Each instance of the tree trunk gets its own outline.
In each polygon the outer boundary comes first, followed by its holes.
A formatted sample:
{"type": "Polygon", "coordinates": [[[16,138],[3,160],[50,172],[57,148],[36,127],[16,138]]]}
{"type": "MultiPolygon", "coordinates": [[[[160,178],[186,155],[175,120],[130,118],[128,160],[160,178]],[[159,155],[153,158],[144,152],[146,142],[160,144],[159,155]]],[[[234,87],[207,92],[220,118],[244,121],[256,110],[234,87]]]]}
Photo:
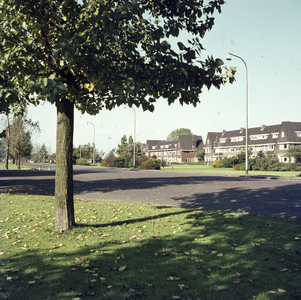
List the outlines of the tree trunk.
{"type": "Polygon", "coordinates": [[[55,188],[55,230],[65,230],[75,225],[74,210],[73,187],[73,167],[72,163],[73,141],[74,115],[74,104],[67,99],[63,99],[57,103],[57,126],[56,149],[56,165],[55,188]]]}
{"type": "Polygon", "coordinates": [[[9,144],[7,144],[6,149],[5,165],[5,169],[8,170],[8,166],[9,152],[9,144]]]}
{"type": "Polygon", "coordinates": [[[17,167],[19,171],[20,169],[20,165],[21,157],[22,156],[18,155],[17,160],[17,167]]]}
{"type": "Polygon", "coordinates": [[[6,139],[7,143],[6,150],[5,167],[6,170],[8,170],[8,164],[9,154],[10,138],[10,130],[9,117],[7,113],[7,125],[6,136],[7,134],[6,139]]]}

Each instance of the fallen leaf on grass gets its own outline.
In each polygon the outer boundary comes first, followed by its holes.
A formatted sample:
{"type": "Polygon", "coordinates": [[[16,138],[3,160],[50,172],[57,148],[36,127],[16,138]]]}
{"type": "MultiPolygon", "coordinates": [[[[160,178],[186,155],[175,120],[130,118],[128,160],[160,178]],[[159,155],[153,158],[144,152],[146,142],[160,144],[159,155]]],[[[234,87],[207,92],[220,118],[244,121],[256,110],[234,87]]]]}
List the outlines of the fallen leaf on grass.
{"type": "Polygon", "coordinates": [[[29,281],[28,284],[31,284],[29,285],[35,284],[36,281],[29,281]]]}
{"type": "Polygon", "coordinates": [[[110,285],[106,287],[108,288],[106,289],[110,289],[114,286],[110,285]]]}
{"type": "Polygon", "coordinates": [[[288,291],[283,289],[278,288],[278,292],[282,293],[286,293],[288,291]]]}
{"type": "Polygon", "coordinates": [[[182,284],[177,285],[181,288],[179,289],[188,289],[188,286],[187,286],[183,284],[182,284]]]}
{"type": "Polygon", "coordinates": [[[172,296],[173,299],[180,299],[180,296],[172,296]]]}
{"type": "Polygon", "coordinates": [[[126,270],[127,269],[127,265],[123,266],[122,266],[117,270],[121,271],[121,272],[126,270]]]}
{"type": "Polygon", "coordinates": [[[217,257],[223,257],[223,255],[224,254],[221,253],[217,254],[217,257]]]}
{"type": "Polygon", "coordinates": [[[283,272],[287,272],[289,270],[286,268],[284,268],[279,271],[283,272]]]}
{"type": "Polygon", "coordinates": [[[175,276],[171,276],[166,279],[170,281],[175,281],[180,280],[180,278],[175,276]]]}
{"type": "Polygon", "coordinates": [[[242,283],[241,282],[241,280],[236,278],[231,281],[236,284],[242,283]]]}
{"type": "Polygon", "coordinates": [[[271,291],[273,290],[269,291],[267,292],[269,293],[276,293],[276,291],[271,291]]]}

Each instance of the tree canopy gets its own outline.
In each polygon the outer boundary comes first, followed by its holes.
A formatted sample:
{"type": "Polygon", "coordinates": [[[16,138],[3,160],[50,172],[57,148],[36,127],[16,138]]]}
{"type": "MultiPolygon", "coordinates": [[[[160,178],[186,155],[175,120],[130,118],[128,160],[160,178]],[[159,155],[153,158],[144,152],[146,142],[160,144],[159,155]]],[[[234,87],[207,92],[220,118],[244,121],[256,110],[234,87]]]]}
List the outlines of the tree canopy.
{"type": "Polygon", "coordinates": [[[171,132],[167,137],[167,141],[172,141],[177,140],[180,135],[193,135],[192,131],[190,129],[186,128],[181,128],[177,129],[171,132]]]}
{"type": "Polygon", "coordinates": [[[296,162],[301,162],[301,145],[292,145],[288,150],[286,154],[287,157],[294,157],[296,162]]]}
{"type": "Polygon", "coordinates": [[[170,104],[176,101],[196,106],[203,88],[218,87],[228,80],[233,83],[235,70],[222,70],[223,60],[209,56],[204,58],[202,45],[200,40],[214,25],[214,11],[221,12],[222,0],[217,0],[206,2],[194,0],[183,1],[177,0],[141,0],[137,1],[119,0],[85,0],[81,2],[74,0],[6,0],[0,2],[0,97],[9,101],[10,105],[17,103],[32,103],[37,105],[42,101],[49,101],[57,106],[57,144],[55,229],[64,230],[74,225],[72,153],[73,146],[74,107],[83,113],[96,114],[102,109],[110,109],[124,104],[130,106],[142,106],[143,110],[153,111],[155,102],[162,97],[170,104]],[[185,43],[178,41],[177,49],[173,49],[168,39],[178,37],[181,30],[191,34],[193,38],[185,43]]]}

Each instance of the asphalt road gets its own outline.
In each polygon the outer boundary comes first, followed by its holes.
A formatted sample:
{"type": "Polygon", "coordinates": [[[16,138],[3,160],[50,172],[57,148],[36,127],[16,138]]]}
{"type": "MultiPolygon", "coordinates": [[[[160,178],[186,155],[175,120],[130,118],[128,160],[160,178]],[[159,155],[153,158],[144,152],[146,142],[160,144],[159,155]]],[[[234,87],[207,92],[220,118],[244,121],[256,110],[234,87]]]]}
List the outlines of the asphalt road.
{"type": "MultiPolygon", "coordinates": [[[[103,200],[124,201],[146,203],[158,205],[168,205],[185,208],[193,208],[205,210],[225,210],[236,212],[254,213],[261,215],[268,215],[301,220],[301,179],[290,180],[246,178],[230,176],[204,175],[206,174],[165,171],[127,170],[92,167],[74,166],[74,193],[76,198],[82,198],[94,200],[103,200]]],[[[0,193],[9,191],[19,193],[54,195],[54,187],[55,165],[43,165],[44,171],[0,171],[0,193]]]]}

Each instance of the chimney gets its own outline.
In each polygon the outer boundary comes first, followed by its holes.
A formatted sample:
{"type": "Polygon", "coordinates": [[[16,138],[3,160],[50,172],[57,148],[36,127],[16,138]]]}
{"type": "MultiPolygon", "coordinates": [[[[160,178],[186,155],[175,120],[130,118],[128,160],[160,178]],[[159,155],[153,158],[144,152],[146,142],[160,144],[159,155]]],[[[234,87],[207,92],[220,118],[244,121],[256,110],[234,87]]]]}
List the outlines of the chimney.
{"type": "Polygon", "coordinates": [[[263,131],[265,129],[266,125],[261,125],[261,131],[263,131]]]}
{"type": "Polygon", "coordinates": [[[226,131],[227,130],[222,130],[222,136],[224,136],[224,135],[226,131]]]}
{"type": "Polygon", "coordinates": [[[240,129],[240,133],[241,133],[246,129],[242,127],[241,127],[240,129]]]}

